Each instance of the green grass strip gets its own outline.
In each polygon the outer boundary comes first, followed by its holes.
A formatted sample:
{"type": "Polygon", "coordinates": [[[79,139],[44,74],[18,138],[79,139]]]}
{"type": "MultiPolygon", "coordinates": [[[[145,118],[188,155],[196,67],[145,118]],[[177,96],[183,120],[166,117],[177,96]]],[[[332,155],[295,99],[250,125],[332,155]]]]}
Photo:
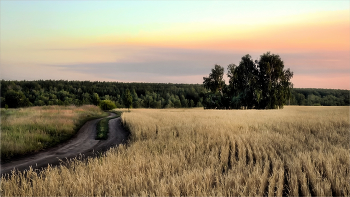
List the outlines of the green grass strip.
{"type": "Polygon", "coordinates": [[[99,121],[96,128],[97,132],[95,139],[98,140],[104,140],[108,139],[109,125],[109,120],[117,118],[121,116],[122,112],[118,111],[114,111],[112,112],[116,114],[116,116],[104,118],[99,121]]]}

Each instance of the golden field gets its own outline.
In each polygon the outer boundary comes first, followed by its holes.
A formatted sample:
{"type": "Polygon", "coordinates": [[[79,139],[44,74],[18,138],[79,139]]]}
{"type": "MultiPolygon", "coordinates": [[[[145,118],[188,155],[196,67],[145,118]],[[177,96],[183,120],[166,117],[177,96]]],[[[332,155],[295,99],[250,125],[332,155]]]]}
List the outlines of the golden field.
{"type": "Polygon", "coordinates": [[[40,150],[57,144],[73,136],[76,132],[87,120],[108,115],[97,107],[92,105],[88,105],[79,107],[71,106],[56,106],[34,107],[14,109],[1,109],[1,158],[6,160],[11,158],[40,150]]]}
{"type": "Polygon", "coordinates": [[[350,190],[349,121],[349,107],[287,107],[282,110],[214,110],[192,109],[135,109],[122,114],[123,124],[130,129],[131,137],[128,145],[110,149],[103,157],[90,159],[86,162],[75,160],[67,167],[62,166],[47,169],[39,173],[28,171],[3,177],[1,181],[1,196],[8,196],[128,196],[132,195],[141,196],[177,196],[181,195],[196,196],[260,196],[264,195],[275,196],[287,195],[292,196],[350,196],[350,190]]]}

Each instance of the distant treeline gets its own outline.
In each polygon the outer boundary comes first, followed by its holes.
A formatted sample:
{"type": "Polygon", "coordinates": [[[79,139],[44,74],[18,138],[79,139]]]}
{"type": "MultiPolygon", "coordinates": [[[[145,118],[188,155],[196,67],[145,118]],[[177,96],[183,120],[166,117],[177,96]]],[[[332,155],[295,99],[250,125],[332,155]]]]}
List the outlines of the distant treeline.
{"type": "Polygon", "coordinates": [[[295,88],[292,90],[292,94],[290,104],[293,105],[297,105],[318,106],[344,106],[349,105],[350,101],[350,96],[349,98],[350,90],[326,89],[304,88],[303,89],[299,88],[295,88]]]}
{"type": "MultiPolygon", "coordinates": [[[[132,83],[110,82],[71,81],[58,80],[18,81],[11,81],[1,80],[1,108],[8,107],[13,108],[31,106],[56,105],[80,105],[91,104],[98,105],[101,100],[110,100],[115,103],[118,108],[122,108],[126,107],[124,103],[125,102],[124,95],[128,88],[132,96],[132,108],[177,108],[202,107],[207,104],[203,100],[207,91],[202,84],[175,84],[153,83],[132,83]]],[[[319,89],[305,89],[293,88],[291,99],[286,103],[292,105],[312,105],[334,106],[349,105],[349,90],[319,89]]]]}
{"type": "Polygon", "coordinates": [[[52,80],[26,81],[9,81],[1,80],[1,107],[7,106],[12,108],[17,107],[51,105],[78,105],[91,104],[98,105],[100,100],[110,100],[114,102],[118,108],[126,107],[124,103],[125,102],[124,95],[128,88],[133,98],[132,105],[133,108],[164,108],[197,107],[202,107],[202,94],[205,90],[203,85],[183,84],[168,84],[146,83],[131,83],[109,82],[72,81],[65,81],[61,80],[57,81],[52,80]]]}

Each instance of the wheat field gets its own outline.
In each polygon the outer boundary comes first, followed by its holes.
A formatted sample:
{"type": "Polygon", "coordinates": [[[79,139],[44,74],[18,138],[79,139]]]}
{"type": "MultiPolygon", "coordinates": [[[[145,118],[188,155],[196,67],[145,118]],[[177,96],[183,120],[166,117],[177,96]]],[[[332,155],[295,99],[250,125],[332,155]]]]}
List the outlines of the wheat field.
{"type": "Polygon", "coordinates": [[[195,196],[312,196],[350,196],[349,178],[350,152],[349,142],[350,136],[349,107],[287,107],[282,110],[214,110],[192,109],[170,109],[164,110],[136,109],[123,113],[122,118],[123,123],[131,132],[130,143],[109,150],[103,156],[86,161],[72,160],[68,166],[50,167],[39,173],[30,170],[22,173],[3,176],[1,180],[1,196],[131,196],[178,196],[182,195],[195,196]]]}

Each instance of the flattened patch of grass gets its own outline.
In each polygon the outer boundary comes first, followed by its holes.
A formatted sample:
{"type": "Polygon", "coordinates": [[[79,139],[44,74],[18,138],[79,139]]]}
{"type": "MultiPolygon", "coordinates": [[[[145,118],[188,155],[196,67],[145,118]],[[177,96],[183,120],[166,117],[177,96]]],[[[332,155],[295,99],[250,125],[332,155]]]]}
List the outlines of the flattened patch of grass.
{"type": "Polygon", "coordinates": [[[116,116],[101,119],[97,125],[97,129],[96,127],[97,133],[95,139],[98,140],[104,140],[108,139],[109,125],[109,120],[117,118],[121,116],[122,112],[118,111],[114,111],[112,112],[116,114],[116,116]]]}

